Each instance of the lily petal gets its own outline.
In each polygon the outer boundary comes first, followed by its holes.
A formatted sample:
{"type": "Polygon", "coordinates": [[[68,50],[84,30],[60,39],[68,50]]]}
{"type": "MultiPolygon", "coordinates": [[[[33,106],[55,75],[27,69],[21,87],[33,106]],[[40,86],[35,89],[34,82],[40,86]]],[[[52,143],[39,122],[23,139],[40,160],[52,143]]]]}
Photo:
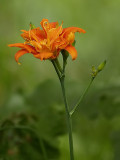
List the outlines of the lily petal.
{"type": "Polygon", "coordinates": [[[68,46],[64,49],[67,51],[68,51],[68,52],[71,56],[73,61],[74,60],[77,58],[77,50],[75,49],[76,48],[71,45],[68,46]]]}
{"type": "Polygon", "coordinates": [[[54,54],[51,52],[42,52],[36,55],[33,56],[37,58],[39,59],[44,60],[51,58],[54,54]]]}
{"type": "Polygon", "coordinates": [[[49,28],[47,27],[49,27],[48,24],[49,23],[48,19],[43,19],[40,23],[42,27],[46,34],[47,36],[47,32],[49,28]]]}
{"type": "Polygon", "coordinates": [[[58,27],[59,23],[58,25],[58,22],[53,22],[49,23],[50,28],[54,28],[58,27]]]}
{"type": "Polygon", "coordinates": [[[32,46],[22,43],[16,43],[14,44],[10,44],[7,46],[12,47],[18,47],[24,49],[26,49],[28,53],[30,53],[37,54],[35,48],[32,46]]]}
{"type": "Polygon", "coordinates": [[[57,28],[53,28],[48,31],[47,36],[48,42],[51,42],[48,44],[52,44],[59,36],[62,32],[63,30],[62,25],[57,28]]]}
{"type": "Polygon", "coordinates": [[[15,59],[18,64],[19,62],[18,61],[21,56],[27,53],[28,53],[28,51],[24,49],[22,49],[18,51],[15,55],[15,59]]]}
{"type": "Polygon", "coordinates": [[[46,38],[45,33],[42,29],[41,31],[39,27],[36,28],[28,31],[24,30],[20,30],[23,32],[21,35],[25,40],[34,40],[38,41],[42,40],[46,38]]]}
{"type": "Polygon", "coordinates": [[[48,31],[54,28],[58,28],[59,25],[58,22],[53,22],[49,23],[48,19],[43,19],[40,23],[42,27],[46,34],[47,36],[48,31]]]}
{"type": "Polygon", "coordinates": [[[73,33],[77,32],[82,33],[86,33],[86,31],[81,28],[75,27],[67,27],[69,28],[64,28],[63,31],[62,35],[65,37],[69,35],[70,32],[74,32],[73,33]]]}

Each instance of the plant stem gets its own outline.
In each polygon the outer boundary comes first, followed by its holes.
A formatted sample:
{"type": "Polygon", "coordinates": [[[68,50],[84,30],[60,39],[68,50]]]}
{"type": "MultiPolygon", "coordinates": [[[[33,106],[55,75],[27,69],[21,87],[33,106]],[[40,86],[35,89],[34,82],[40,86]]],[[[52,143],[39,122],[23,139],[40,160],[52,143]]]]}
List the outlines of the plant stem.
{"type": "Polygon", "coordinates": [[[69,111],[69,109],[66,96],[65,88],[64,83],[65,78],[65,74],[64,71],[65,73],[65,68],[64,68],[62,73],[60,73],[59,68],[59,66],[57,66],[54,60],[52,62],[56,72],[60,81],[61,86],[62,90],[63,98],[65,106],[66,116],[68,129],[69,135],[69,142],[70,156],[70,160],[74,160],[73,145],[72,129],[72,125],[71,118],[69,111]]]}
{"type": "Polygon", "coordinates": [[[63,77],[60,82],[61,82],[61,85],[63,97],[66,111],[67,124],[68,128],[69,136],[69,141],[70,155],[70,160],[74,160],[73,145],[72,129],[72,125],[71,118],[69,111],[68,105],[66,97],[65,89],[64,84],[64,77],[63,77]]]}
{"type": "Polygon", "coordinates": [[[59,62],[57,58],[53,60],[57,66],[60,72],[63,73],[63,71],[59,62]]]}
{"type": "Polygon", "coordinates": [[[51,60],[52,63],[54,67],[60,81],[61,81],[61,76],[56,64],[54,60],[51,60]]]}
{"type": "Polygon", "coordinates": [[[84,91],[82,95],[75,106],[70,112],[70,116],[72,116],[80,104],[87,93],[94,79],[95,78],[92,78],[88,86],[85,91],[84,91]]]}

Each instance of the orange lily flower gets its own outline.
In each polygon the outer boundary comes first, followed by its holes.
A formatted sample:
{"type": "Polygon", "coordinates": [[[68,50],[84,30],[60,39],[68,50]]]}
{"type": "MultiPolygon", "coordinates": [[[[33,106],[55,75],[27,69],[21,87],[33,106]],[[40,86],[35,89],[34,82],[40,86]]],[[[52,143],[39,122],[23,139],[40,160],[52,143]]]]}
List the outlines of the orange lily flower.
{"type": "Polygon", "coordinates": [[[41,21],[42,31],[39,27],[32,29],[28,30],[30,31],[22,30],[21,30],[23,33],[21,35],[25,41],[24,43],[18,43],[7,45],[10,47],[17,47],[21,48],[15,55],[15,59],[18,63],[19,58],[23,55],[27,53],[30,53],[34,55],[34,57],[41,59],[39,60],[53,59],[57,58],[61,50],[66,50],[71,55],[73,60],[76,59],[77,55],[77,52],[74,46],[72,46],[73,41],[74,43],[75,37],[75,32],[84,33],[85,33],[85,30],[82,29],[77,27],[71,27],[65,28],[63,29],[62,25],[59,26],[58,22],[53,22],[51,23],[47,20],[49,19],[44,19],[41,21]]]}

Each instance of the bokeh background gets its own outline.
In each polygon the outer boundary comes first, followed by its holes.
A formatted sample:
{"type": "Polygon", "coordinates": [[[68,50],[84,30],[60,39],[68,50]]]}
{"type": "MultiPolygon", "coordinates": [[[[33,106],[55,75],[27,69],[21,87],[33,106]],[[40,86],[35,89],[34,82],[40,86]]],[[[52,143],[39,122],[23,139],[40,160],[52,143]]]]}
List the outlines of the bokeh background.
{"type": "Polygon", "coordinates": [[[47,18],[50,21],[57,21],[61,24],[63,20],[63,27],[75,26],[80,27],[86,30],[86,34],[82,34],[76,33],[76,47],[78,51],[78,58],[74,61],[69,57],[66,73],[66,86],[68,99],[71,109],[89,83],[90,79],[91,66],[94,65],[96,66],[106,59],[107,60],[107,64],[104,70],[98,75],[79,108],[73,117],[73,128],[75,155],[76,160],[120,160],[120,61],[120,43],[119,39],[120,35],[120,22],[119,18],[120,12],[120,1],[118,0],[61,0],[33,0],[3,0],[5,1],[0,0],[0,159],[3,160],[48,160],[69,160],[68,140],[66,126],[64,107],[62,99],[61,90],[58,80],[52,65],[49,61],[41,61],[35,58],[31,54],[27,54],[20,58],[22,65],[20,66],[14,61],[14,55],[18,49],[16,48],[8,48],[7,45],[12,43],[23,42],[23,39],[20,37],[21,29],[29,30],[29,23],[31,22],[36,26],[40,26],[40,22],[43,18],[47,18]]]}

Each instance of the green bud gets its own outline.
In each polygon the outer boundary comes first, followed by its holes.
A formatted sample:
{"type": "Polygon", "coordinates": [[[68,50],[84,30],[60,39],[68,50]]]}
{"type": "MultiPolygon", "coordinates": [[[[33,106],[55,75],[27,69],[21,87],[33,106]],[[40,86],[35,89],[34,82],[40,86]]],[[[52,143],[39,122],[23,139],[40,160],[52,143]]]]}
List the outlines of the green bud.
{"type": "Polygon", "coordinates": [[[92,66],[92,71],[91,75],[93,79],[96,77],[99,72],[103,70],[106,64],[106,59],[104,62],[99,65],[97,69],[96,70],[95,66],[92,66]]]}
{"type": "Polygon", "coordinates": [[[98,66],[97,71],[99,72],[103,70],[106,64],[106,60],[98,66]]]}
{"type": "Polygon", "coordinates": [[[32,29],[36,28],[32,23],[31,21],[30,23],[30,29],[32,29]]]}
{"type": "Polygon", "coordinates": [[[95,78],[98,72],[95,67],[96,66],[92,66],[92,73],[91,74],[92,78],[95,78]]]}
{"type": "Polygon", "coordinates": [[[96,66],[92,66],[92,72],[96,72],[97,71],[95,67],[96,66]]]}

